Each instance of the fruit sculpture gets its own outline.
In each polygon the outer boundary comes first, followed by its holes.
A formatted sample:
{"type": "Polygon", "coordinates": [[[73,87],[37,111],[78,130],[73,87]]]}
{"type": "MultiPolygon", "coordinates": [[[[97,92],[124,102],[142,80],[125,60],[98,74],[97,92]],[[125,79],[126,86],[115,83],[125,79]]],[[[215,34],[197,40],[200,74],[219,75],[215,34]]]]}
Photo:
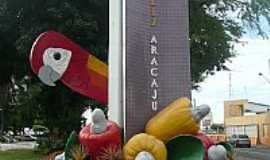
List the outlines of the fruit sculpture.
{"type": "Polygon", "coordinates": [[[176,136],[185,134],[189,134],[193,135],[198,133],[199,129],[199,123],[201,119],[209,113],[210,109],[209,107],[204,105],[194,109],[192,108],[190,100],[187,98],[179,98],[170,104],[164,109],[151,119],[146,125],[146,133],[153,135],[161,140],[165,142],[167,142],[172,138],[176,136]]]}
{"type": "Polygon", "coordinates": [[[131,138],[124,147],[123,151],[125,160],[166,160],[167,156],[167,151],[164,143],[153,136],[143,133],[139,134],[138,134],[131,138]]]}
{"type": "Polygon", "coordinates": [[[234,160],[235,158],[235,154],[233,146],[229,143],[227,142],[222,142],[218,143],[218,145],[222,145],[226,150],[227,152],[227,156],[229,160],[234,160]]]}
{"type": "Polygon", "coordinates": [[[204,134],[202,133],[198,133],[195,137],[199,139],[203,144],[205,152],[204,160],[208,160],[208,150],[213,144],[214,146],[214,141],[212,140],[204,134]]]}
{"type": "MultiPolygon", "coordinates": [[[[88,157],[87,160],[146,160],[204,160],[225,160],[228,155],[225,148],[221,145],[215,145],[202,134],[198,134],[199,128],[199,122],[209,113],[210,109],[206,104],[192,109],[191,101],[187,98],[179,98],[170,104],[148,121],[145,128],[145,133],[137,134],[127,142],[123,149],[123,159],[121,152],[122,147],[120,130],[116,123],[106,119],[102,110],[96,108],[91,114],[89,124],[81,129],[78,140],[75,139],[73,133],[64,153],[58,156],[57,159],[70,159],[72,155],[74,159],[81,159],[87,157],[78,149],[72,149],[73,144],[77,141],[84,147],[88,157]]],[[[49,31],[41,34],[33,44],[30,57],[30,61],[32,69],[38,76],[43,83],[50,86],[56,86],[55,82],[59,80],[74,91],[107,105],[108,101],[108,69],[107,65],[61,34],[53,31],[49,31]]]]}
{"type": "Polygon", "coordinates": [[[227,154],[227,152],[225,148],[221,145],[212,145],[208,150],[208,156],[209,160],[226,160],[228,159],[227,154]]]}
{"type": "Polygon", "coordinates": [[[78,137],[76,132],[74,131],[72,132],[71,133],[66,143],[65,149],[64,152],[65,159],[72,159],[73,155],[72,154],[74,148],[78,143],[78,137]]]}
{"type": "Polygon", "coordinates": [[[167,159],[170,160],[193,160],[203,160],[204,156],[204,148],[202,142],[198,139],[196,137],[192,136],[184,135],[186,136],[179,136],[174,138],[169,141],[166,145],[168,151],[168,155],[167,159]]]}
{"type": "Polygon", "coordinates": [[[106,152],[112,151],[113,152],[109,154],[114,154],[118,153],[121,149],[121,135],[120,130],[116,123],[106,120],[104,113],[101,109],[95,109],[92,114],[92,122],[89,126],[85,126],[81,131],[79,136],[80,142],[83,146],[85,146],[86,150],[90,155],[91,156],[91,160],[99,160],[106,159],[101,157],[107,157],[106,152]]]}
{"type": "MultiPolygon", "coordinates": [[[[136,135],[128,141],[124,148],[124,156],[125,160],[153,160],[153,159],[158,160],[162,158],[158,156],[155,156],[155,152],[151,152],[148,148],[150,143],[146,140],[144,140],[143,136],[145,137],[151,135],[169,145],[168,146],[168,155],[166,159],[179,159],[181,154],[181,150],[177,150],[184,147],[190,144],[198,147],[194,149],[191,145],[189,148],[189,153],[195,152],[190,158],[196,160],[204,157],[204,151],[202,142],[198,139],[194,137],[182,138],[174,138],[183,135],[196,135],[199,130],[199,123],[202,118],[209,113],[210,109],[207,105],[200,106],[194,109],[191,106],[190,100],[187,98],[179,98],[170,104],[164,109],[152,118],[149,121],[146,125],[145,130],[146,134],[142,134],[136,135]],[[194,141],[194,143],[183,143],[190,139],[194,141]],[[139,159],[140,153],[142,154],[141,158],[139,159]],[[178,146],[182,144],[184,146],[178,146]],[[175,153],[177,155],[171,155],[175,153]]],[[[159,150],[163,152],[163,148],[159,150]]],[[[181,156],[186,155],[185,153],[181,156]]]]}

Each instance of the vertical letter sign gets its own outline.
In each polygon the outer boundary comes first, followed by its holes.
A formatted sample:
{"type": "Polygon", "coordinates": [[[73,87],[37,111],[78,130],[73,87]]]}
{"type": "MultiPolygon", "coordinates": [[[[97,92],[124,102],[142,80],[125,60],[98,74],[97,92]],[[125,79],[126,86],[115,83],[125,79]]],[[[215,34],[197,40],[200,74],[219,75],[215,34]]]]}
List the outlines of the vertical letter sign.
{"type": "Polygon", "coordinates": [[[124,90],[125,98],[125,131],[127,138],[136,133],[143,132],[145,123],[155,114],[166,105],[181,96],[190,96],[190,63],[188,39],[188,0],[126,0],[124,7],[124,23],[125,31],[124,38],[126,46],[125,49],[125,92],[124,90]]]}
{"type": "MultiPolygon", "coordinates": [[[[169,103],[182,96],[190,97],[190,61],[188,39],[188,0],[122,0],[121,29],[121,54],[122,66],[121,71],[122,79],[117,79],[122,82],[121,103],[122,111],[119,109],[122,113],[124,122],[123,125],[126,138],[130,138],[134,134],[144,131],[144,127],[147,121],[154,115],[169,103]]],[[[114,34],[110,32],[110,45],[115,43],[112,36],[114,34]]],[[[111,15],[111,28],[115,23],[115,19],[111,15]]],[[[118,53],[110,53],[111,60],[118,53]]],[[[111,10],[111,14],[116,13],[111,10]]],[[[117,78],[112,78],[115,82],[117,78]]],[[[111,106],[113,111],[115,106],[111,106]]],[[[110,46],[112,49],[116,46],[110,46]]],[[[111,98],[113,102],[116,99],[111,98]]],[[[111,2],[111,6],[115,2],[111,2]]],[[[116,64],[110,64],[111,66],[116,64]]]]}

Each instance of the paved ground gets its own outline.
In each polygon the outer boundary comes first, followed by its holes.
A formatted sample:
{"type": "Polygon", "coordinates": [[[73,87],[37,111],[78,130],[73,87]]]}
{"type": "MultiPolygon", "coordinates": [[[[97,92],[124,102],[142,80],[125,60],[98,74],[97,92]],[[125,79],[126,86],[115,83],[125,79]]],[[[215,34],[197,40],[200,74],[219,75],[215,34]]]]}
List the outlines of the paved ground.
{"type": "Polygon", "coordinates": [[[34,149],[34,148],[36,144],[36,142],[17,142],[19,143],[14,143],[6,144],[0,143],[0,151],[12,150],[17,149],[34,149]]]}
{"type": "Polygon", "coordinates": [[[262,147],[253,147],[251,148],[237,148],[236,151],[236,158],[237,156],[236,160],[270,160],[270,148],[262,147]]]}

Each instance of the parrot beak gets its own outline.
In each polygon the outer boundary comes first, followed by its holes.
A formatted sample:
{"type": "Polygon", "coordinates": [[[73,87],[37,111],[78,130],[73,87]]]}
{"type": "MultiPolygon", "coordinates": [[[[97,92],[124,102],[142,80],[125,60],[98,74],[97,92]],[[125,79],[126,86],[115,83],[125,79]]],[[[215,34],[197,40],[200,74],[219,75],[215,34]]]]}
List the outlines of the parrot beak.
{"type": "Polygon", "coordinates": [[[38,73],[38,76],[41,81],[45,84],[49,86],[55,86],[57,85],[53,82],[55,82],[61,78],[59,73],[58,73],[51,68],[50,66],[45,65],[41,67],[38,73]]]}

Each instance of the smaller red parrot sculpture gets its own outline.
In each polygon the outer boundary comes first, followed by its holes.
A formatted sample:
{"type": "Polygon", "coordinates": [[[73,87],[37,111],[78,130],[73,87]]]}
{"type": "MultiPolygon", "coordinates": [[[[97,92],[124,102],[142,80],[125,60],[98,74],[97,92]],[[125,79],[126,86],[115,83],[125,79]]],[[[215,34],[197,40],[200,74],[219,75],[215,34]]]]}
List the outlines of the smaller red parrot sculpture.
{"type": "Polygon", "coordinates": [[[49,31],[43,33],[37,38],[32,47],[31,52],[30,58],[30,62],[32,69],[38,76],[40,80],[44,83],[49,86],[56,86],[55,82],[59,80],[65,85],[77,92],[83,95],[96,100],[106,105],[108,104],[108,66],[104,63],[72,41],[63,35],[59,33],[53,31],[49,31]]]}

